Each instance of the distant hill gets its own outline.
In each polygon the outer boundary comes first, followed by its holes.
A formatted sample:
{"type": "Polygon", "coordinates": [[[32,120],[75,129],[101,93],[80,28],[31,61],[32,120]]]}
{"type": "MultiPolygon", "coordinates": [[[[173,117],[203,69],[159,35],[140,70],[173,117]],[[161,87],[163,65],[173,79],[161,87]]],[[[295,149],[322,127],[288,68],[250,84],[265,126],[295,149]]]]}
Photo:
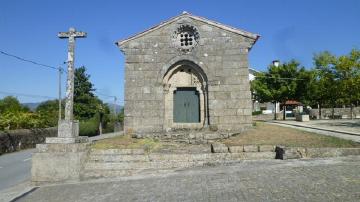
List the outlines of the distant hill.
{"type": "MultiPolygon", "coordinates": [[[[115,104],[116,113],[120,113],[123,107],[124,106],[115,104]]],[[[109,107],[111,112],[113,112],[114,106],[114,104],[112,103],[106,103],[109,107]]]]}
{"type": "MultiPolygon", "coordinates": [[[[33,103],[22,103],[22,105],[28,107],[31,111],[35,111],[36,109],[42,102],[37,102],[33,103]]],[[[122,105],[117,105],[116,103],[115,107],[116,109],[116,113],[120,113],[123,107],[122,105]]],[[[114,104],[112,103],[106,103],[109,107],[111,112],[113,112],[114,106],[114,104]]]]}
{"type": "Polygon", "coordinates": [[[37,107],[38,107],[41,102],[36,102],[34,103],[22,103],[22,105],[28,107],[31,111],[35,111],[37,107]]]}

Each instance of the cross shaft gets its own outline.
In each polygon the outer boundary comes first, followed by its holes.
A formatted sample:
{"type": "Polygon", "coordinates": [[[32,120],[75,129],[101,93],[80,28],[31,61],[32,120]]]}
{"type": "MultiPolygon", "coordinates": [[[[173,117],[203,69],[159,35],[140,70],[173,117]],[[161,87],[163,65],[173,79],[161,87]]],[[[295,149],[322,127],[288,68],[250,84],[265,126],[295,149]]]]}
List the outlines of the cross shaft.
{"type": "Polygon", "coordinates": [[[74,62],[75,42],[75,38],[84,38],[88,35],[84,32],[77,32],[74,28],[70,28],[68,32],[60,32],[58,33],[58,37],[62,39],[67,38],[68,38],[69,42],[68,41],[68,46],[67,75],[67,83],[66,94],[65,115],[65,120],[69,120],[67,121],[73,120],[73,107],[74,87],[74,62]]]}

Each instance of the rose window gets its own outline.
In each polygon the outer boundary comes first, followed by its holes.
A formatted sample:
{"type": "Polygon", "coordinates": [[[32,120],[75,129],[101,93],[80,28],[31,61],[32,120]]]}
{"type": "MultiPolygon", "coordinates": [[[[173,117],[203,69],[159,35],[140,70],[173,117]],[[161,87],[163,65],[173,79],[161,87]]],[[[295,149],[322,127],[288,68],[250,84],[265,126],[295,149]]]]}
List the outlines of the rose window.
{"type": "Polygon", "coordinates": [[[197,44],[198,43],[199,35],[195,27],[188,25],[181,25],[177,30],[175,33],[175,44],[183,51],[189,51],[193,49],[197,44]]]}

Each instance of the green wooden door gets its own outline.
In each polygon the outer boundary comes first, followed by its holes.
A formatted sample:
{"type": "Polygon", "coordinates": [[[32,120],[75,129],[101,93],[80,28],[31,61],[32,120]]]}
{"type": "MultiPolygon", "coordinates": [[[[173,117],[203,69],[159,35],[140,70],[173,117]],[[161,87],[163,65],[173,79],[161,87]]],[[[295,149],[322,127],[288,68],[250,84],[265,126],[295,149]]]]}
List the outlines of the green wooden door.
{"type": "Polygon", "coordinates": [[[174,122],[181,123],[196,123],[200,122],[200,109],[199,94],[196,90],[195,88],[177,88],[177,89],[174,93],[174,112],[174,122]]]}

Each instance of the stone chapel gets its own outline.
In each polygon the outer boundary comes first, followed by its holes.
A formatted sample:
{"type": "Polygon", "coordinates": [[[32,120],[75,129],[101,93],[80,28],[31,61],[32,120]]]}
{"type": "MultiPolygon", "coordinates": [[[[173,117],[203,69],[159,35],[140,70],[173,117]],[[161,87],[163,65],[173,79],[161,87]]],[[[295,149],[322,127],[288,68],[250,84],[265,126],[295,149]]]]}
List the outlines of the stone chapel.
{"type": "Polygon", "coordinates": [[[249,75],[248,54],[254,44],[259,39],[258,35],[184,12],[181,15],[174,17],[151,28],[126,39],[115,42],[125,56],[125,102],[124,111],[125,115],[124,126],[125,133],[141,136],[157,136],[175,131],[210,131],[219,133],[236,134],[252,125],[252,105],[249,81],[249,75]]]}

